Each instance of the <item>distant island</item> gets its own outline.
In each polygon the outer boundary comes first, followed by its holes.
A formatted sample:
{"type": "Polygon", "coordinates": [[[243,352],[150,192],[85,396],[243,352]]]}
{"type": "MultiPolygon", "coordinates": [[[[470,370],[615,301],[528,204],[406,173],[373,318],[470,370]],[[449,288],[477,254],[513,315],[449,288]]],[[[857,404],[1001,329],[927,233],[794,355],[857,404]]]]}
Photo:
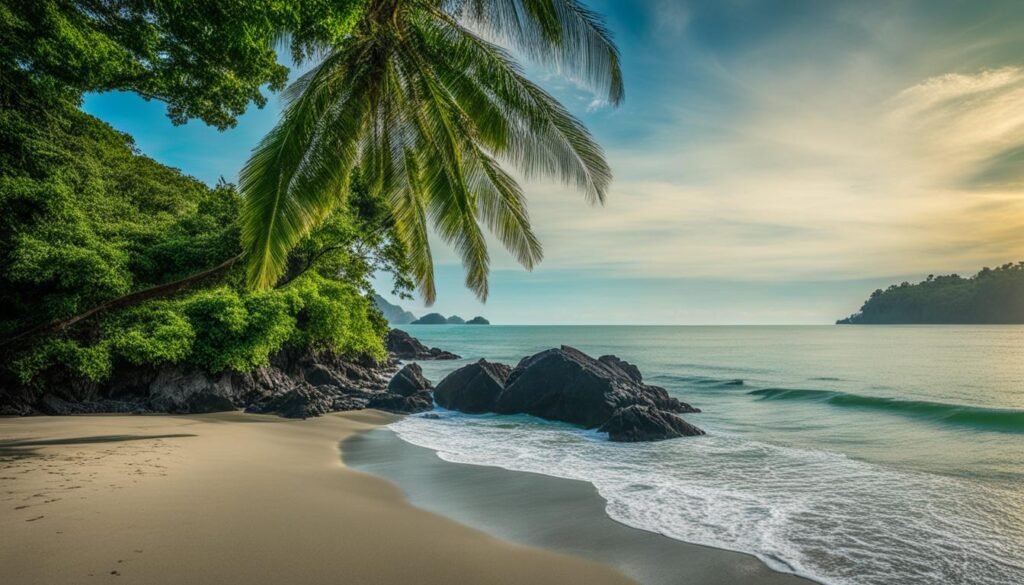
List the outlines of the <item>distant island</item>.
{"type": "Polygon", "coordinates": [[[994,269],[986,267],[972,277],[965,278],[956,274],[936,276],[930,274],[925,281],[915,284],[905,282],[875,291],[856,314],[838,321],[838,324],[1024,324],[1024,262],[1005,264],[994,269]]]}
{"type": "Polygon", "coordinates": [[[490,325],[488,320],[480,316],[475,317],[471,320],[467,321],[457,315],[453,315],[447,318],[438,313],[430,313],[421,318],[410,323],[414,325],[454,324],[485,325],[490,325]]]}
{"type": "Polygon", "coordinates": [[[373,298],[377,308],[391,325],[416,324],[414,325],[455,324],[484,325],[490,325],[489,321],[481,316],[477,316],[467,321],[457,315],[446,317],[439,313],[430,313],[420,318],[400,306],[389,302],[376,293],[373,298]]]}

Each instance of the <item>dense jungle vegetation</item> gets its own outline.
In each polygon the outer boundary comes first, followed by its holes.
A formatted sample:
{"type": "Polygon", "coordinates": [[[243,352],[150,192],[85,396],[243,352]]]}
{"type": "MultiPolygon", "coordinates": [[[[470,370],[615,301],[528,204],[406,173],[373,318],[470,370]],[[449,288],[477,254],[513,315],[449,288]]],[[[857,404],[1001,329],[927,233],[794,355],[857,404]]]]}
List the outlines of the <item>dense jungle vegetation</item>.
{"type": "Polygon", "coordinates": [[[972,277],[965,278],[958,275],[931,276],[916,285],[907,282],[874,291],[858,313],[836,323],[841,324],[1003,324],[1024,323],[1024,262],[1006,264],[993,269],[986,267],[972,277]]]}

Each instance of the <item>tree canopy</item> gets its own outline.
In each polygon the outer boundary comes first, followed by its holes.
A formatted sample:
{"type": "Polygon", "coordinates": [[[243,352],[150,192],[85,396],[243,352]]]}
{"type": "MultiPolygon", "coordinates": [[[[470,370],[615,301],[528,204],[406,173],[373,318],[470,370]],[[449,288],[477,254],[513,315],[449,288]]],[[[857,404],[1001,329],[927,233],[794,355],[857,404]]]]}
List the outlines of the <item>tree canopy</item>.
{"type": "Polygon", "coordinates": [[[0,0],[0,63],[13,65],[38,79],[63,85],[79,92],[125,90],[166,102],[169,116],[177,124],[196,117],[220,129],[231,127],[252,102],[261,108],[267,101],[263,88],[279,92],[286,84],[289,69],[278,63],[275,48],[289,45],[294,60],[302,61],[345,37],[362,8],[364,0],[221,0],[0,0]]]}
{"type": "MultiPolygon", "coordinates": [[[[138,153],[130,137],[78,109],[77,100],[21,76],[21,84],[0,86],[0,206],[0,339],[37,324],[67,317],[103,303],[204,270],[240,255],[239,195],[232,185],[222,184],[213,188],[138,153]]],[[[370,196],[356,179],[349,205],[336,211],[295,246],[286,282],[274,290],[256,293],[245,287],[241,266],[198,283],[171,298],[153,300],[103,314],[58,336],[35,339],[27,346],[4,347],[0,368],[0,383],[37,384],[60,374],[74,379],[101,380],[119,365],[188,364],[214,372],[226,369],[247,370],[265,363],[270,355],[285,345],[383,356],[382,339],[387,327],[367,299],[373,270],[386,270],[399,275],[398,286],[403,288],[405,253],[394,234],[388,209],[370,196]]]]}
{"type": "Polygon", "coordinates": [[[972,277],[965,278],[956,274],[940,276],[929,275],[926,280],[916,284],[907,282],[874,291],[858,312],[836,323],[841,324],[999,324],[1024,323],[1024,262],[1005,264],[994,269],[986,267],[972,277]]]}

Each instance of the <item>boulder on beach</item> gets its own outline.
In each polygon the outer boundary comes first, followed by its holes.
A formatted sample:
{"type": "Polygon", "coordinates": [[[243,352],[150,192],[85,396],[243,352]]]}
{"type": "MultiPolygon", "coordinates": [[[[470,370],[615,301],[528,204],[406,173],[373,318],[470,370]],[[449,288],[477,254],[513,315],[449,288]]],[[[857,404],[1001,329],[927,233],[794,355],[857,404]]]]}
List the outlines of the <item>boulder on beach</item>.
{"type": "Polygon", "coordinates": [[[497,401],[512,370],[510,366],[481,359],[477,362],[463,367],[451,373],[439,383],[435,390],[435,399],[441,407],[469,413],[483,413],[495,411],[497,401]]]}
{"type": "Polygon", "coordinates": [[[650,406],[634,405],[616,411],[609,420],[599,427],[598,432],[608,432],[610,441],[627,442],[656,441],[686,436],[694,436],[705,435],[704,431],[688,423],[675,414],[654,408],[650,406]]]}
{"type": "Polygon", "coordinates": [[[321,416],[334,410],[334,401],[330,390],[331,386],[316,387],[305,384],[300,384],[273,399],[256,412],[274,413],[287,418],[305,418],[321,416]]]}
{"type": "Polygon", "coordinates": [[[614,356],[605,356],[595,359],[572,347],[563,346],[545,351],[523,359],[512,373],[497,403],[496,412],[509,414],[524,413],[548,419],[572,423],[588,428],[596,428],[611,418],[616,410],[634,405],[644,405],[675,413],[698,412],[698,410],[669,396],[663,388],[644,384],[639,371],[636,367],[614,356]]]}
{"type": "Polygon", "coordinates": [[[387,387],[388,392],[394,393],[403,396],[409,396],[425,390],[431,390],[433,386],[430,381],[424,377],[421,367],[415,363],[411,363],[406,365],[393,376],[387,387]]]}
{"type": "Polygon", "coordinates": [[[168,367],[160,370],[149,386],[149,400],[153,410],[175,414],[222,412],[236,409],[235,400],[238,393],[229,373],[213,376],[198,370],[179,367],[168,367]]]}
{"type": "Polygon", "coordinates": [[[405,396],[389,392],[385,393],[381,393],[373,398],[368,403],[366,407],[399,414],[410,414],[428,411],[434,409],[434,401],[432,392],[428,389],[405,396]]]}
{"type": "Polygon", "coordinates": [[[701,411],[668,395],[666,389],[645,384],[637,367],[615,356],[605,356],[595,359],[574,348],[562,346],[522,359],[515,369],[483,360],[456,370],[438,384],[435,393],[436,402],[443,407],[469,413],[529,414],[550,420],[567,422],[587,428],[600,428],[616,441],[644,441],[703,434],[701,430],[680,419],[676,414],[701,411]]]}

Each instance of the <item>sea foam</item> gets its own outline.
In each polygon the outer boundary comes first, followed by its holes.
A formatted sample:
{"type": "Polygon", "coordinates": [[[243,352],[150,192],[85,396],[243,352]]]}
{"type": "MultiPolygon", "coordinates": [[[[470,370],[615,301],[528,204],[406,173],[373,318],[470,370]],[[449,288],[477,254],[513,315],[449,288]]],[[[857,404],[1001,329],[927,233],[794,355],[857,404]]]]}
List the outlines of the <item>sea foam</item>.
{"type": "Polygon", "coordinates": [[[538,473],[591,482],[606,501],[609,516],[625,524],[680,540],[754,554],[772,567],[836,585],[905,583],[1007,585],[1024,583],[1020,544],[1024,541],[1024,494],[998,489],[962,478],[887,468],[834,453],[769,444],[710,429],[707,437],[643,444],[615,444],[595,432],[524,416],[473,416],[441,411],[439,420],[408,416],[390,427],[404,440],[436,451],[444,460],[538,473]]]}

